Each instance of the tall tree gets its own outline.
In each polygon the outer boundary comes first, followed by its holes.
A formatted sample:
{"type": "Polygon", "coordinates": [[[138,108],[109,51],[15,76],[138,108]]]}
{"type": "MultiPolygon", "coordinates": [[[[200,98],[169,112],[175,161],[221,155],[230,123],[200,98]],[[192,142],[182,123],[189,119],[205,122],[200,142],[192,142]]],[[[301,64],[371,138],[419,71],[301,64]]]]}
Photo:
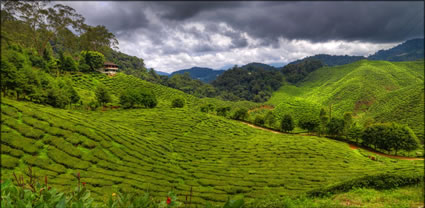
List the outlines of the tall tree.
{"type": "Polygon", "coordinates": [[[334,136],[339,136],[343,133],[344,129],[344,120],[342,119],[336,118],[332,118],[328,124],[327,125],[328,134],[334,136]]]}
{"type": "Polygon", "coordinates": [[[111,97],[108,90],[107,89],[103,84],[99,84],[96,89],[95,93],[97,101],[102,105],[106,105],[105,104],[110,102],[111,101],[111,97]]]}
{"type": "Polygon", "coordinates": [[[57,4],[52,7],[47,7],[47,2],[43,1],[26,1],[21,4],[13,8],[17,10],[16,14],[19,14],[19,19],[26,23],[29,27],[29,38],[31,38],[32,47],[36,49],[39,55],[43,54],[46,48],[49,41],[53,41],[57,34],[61,31],[68,28],[68,27],[72,27],[75,31],[80,32],[82,31],[84,23],[84,18],[79,14],[71,7],[61,4],[57,4]]]}
{"type": "Polygon", "coordinates": [[[324,134],[326,132],[326,128],[329,118],[327,115],[326,109],[322,108],[319,115],[320,123],[320,127],[319,127],[320,129],[319,133],[322,134],[324,134]]]}
{"type": "Polygon", "coordinates": [[[83,71],[88,70],[85,68],[81,68],[83,66],[88,66],[88,69],[91,71],[95,71],[95,70],[100,68],[103,67],[104,62],[105,60],[104,55],[98,52],[94,51],[82,51],[80,54],[80,61],[79,66],[80,66],[80,70],[83,71]]]}
{"type": "Polygon", "coordinates": [[[84,27],[85,31],[80,37],[80,42],[82,51],[83,50],[88,50],[97,51],[101,53],[106,53],[107,49],[110,48],[118,49],[118,41],[113,33],[109,32],[104,25],[99,25],[94,27],[86,25],[84,27]]]}
{"type": "Polygon", "coordinates": [[[292,116],[288,114],[287,114],[283,116],[281,123],[281,130],[285,132],[289,132],[293,130],[295,126],[294,123],[292,116]]]}
{"type": "Polygon", "coordinates": [[[353,122],[352,115],[350,112],[345,112],[343,116],[344,122],[344,129],[343,133],[346,135],[347,135],[349,130],[351,127],[353,122]]]}

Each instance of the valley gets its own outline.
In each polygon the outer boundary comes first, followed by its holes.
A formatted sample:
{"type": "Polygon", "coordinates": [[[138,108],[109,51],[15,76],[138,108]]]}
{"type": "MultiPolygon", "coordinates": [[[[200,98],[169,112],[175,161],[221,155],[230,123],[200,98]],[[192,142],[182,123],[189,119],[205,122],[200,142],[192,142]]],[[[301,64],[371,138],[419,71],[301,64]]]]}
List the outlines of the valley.
{"type": "Polygon", "coordinates": [[[342,2],[167,2],[71,2],[19,1],[1,1],[1,92],[0,179],[1,191],[0,206],[6,208],[24,207],[45,208],[195,208],[279,208],[394,207],[399,208],[424,207],[424,102],[424,44],[422,20],[414,8],[423,8],[423,2],[342,2]]]}

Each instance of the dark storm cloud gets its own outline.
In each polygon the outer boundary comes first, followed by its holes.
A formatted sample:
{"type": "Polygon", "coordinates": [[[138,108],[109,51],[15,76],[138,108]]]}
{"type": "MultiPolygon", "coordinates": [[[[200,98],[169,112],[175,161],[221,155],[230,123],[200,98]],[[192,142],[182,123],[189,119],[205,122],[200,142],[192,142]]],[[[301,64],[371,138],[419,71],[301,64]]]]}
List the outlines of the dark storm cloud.
{"type": "Polygon", "coordinates": [[[175,2],[171,3],[163,2],[160,7],[166,11],[164,17],[169,19],[180,20],[195,19],[205,21],[225,22],[236,29],[265,40],[275,40],[279,37],[291,39],[305,39],[313,41],[342,40],[352,41],[356,40],[374,42],[395,42],[418,36],[423,36],[423,14],[423,2],[259,2],[244,2],[244,4],[233,4],[224,2],[204,3],[196,3],[189,2],[181,3],[175,2]]]}
{"type": "MultiPolygon", "coordinates": [[[[95,24],[105,24],[112,32],[127,31],[133,31],[139,28],[144,28],[149,34],[153,34],[152,38],[161,39],[165,36],[173,35],[165,31],[163,27],[176,29],[181,24],[195,21],[204,24],[207,28],[207,32],[225,33],[231,38],[234,47],[247,47],[247,41],[241,34],[245,32],[249,35],[259,39],[265,44],[276,43],[279,37],[290,39],[302,39],[317,42],[336,40],[376,42],[398,42],[415,37],[423,36],[424,27],[423,16],[423,2],[96,2],[104,5],[98,9],[94,10],[88,7],[80,6],[79,11],[83,13],[89,22],[95,24]],[[234,29],[233,33],[226,31],[220,31],[221,28],[214,26],[221,22],[227,24],[234,29]],[[158,22],[152,23],[150,18],[145,15],[149,12],[156,15],[158,22]]],[[[200,31],[191,31],[195,36],[200,31]]]]}
{"type": "Polygon", "coordinates": [[[260,2],[227,2],[223,1],[209,2],[169,2],[165,1],[155,2],[127,2],[107,1],[71,2],[62,2],[74,8],[86,18],[86,22],[91,25],[105,25],[110,31],[114,33],[120,42],[120,50],[137,56],[146,58],[146,63],[150,62],[151,66],[170,69],[187,68],[199,64],[203,65],[207,63],[211,66],[220,63],[224,65],[253,61],[288,62],[300,58],[318,53],[322,53],[346,55],[368,55],[380,49],[386,49],[406,40],[424,36],[424,2],[350,2],[318,1],[300,2],[260,2]]]}
{"type": "Polygon", "coordinates": [[[169,20],[178,21],[185,20],[198,15],[202,12],[207,11],[213,11],[230,8],[234,8],[243,7],[244,2],[200,2],[190,1],[186,2],[157,2],[148,4],[154,9],[157,9],[162,17],[169,20]]]}

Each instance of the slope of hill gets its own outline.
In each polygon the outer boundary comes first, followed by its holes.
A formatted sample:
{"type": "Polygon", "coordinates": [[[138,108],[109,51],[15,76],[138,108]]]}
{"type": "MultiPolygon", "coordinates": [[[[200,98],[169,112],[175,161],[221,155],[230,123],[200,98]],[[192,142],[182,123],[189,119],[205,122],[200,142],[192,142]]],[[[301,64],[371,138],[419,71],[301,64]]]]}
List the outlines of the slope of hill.
{"type": "Polygon", "coordinates": [[[82,97],[82,101],[85,103],[95,100],[94,92],[98,84],[103,83],[111,94],[112,100],[112,105],[119,105],[119,95],[125,90],[129,88],[142,87],[153,92],[158,100],[158,108],[169,107],[173,99],[180,98],[184,98],[186,105],[198,111],[200,106],[206,104],[212,104],[216,107],[230,107],[232,111],[240,107],[250,108],[254,108],[260,104],[247,101],[231,102],[213,98],[200,98],[187,94],[182,91],[161,85],[152,83],[138,78],[121,73],[119,73],[115,76],[109,77],[99,73],[83,74],[85,73],[77,73],[72,75],[74,87],[82,97]]]}
{"type": "Polygon", "coordinates": [[[387,50],[381,50],[372,55],[367,58],[370,60],[377,60],[398,61],[412,61],[420,59],[424,59],[424,39],[422,38],[417,38],[419,39],[415,39],[409,40],[398,45],[397,46],[387,50]]]}
{"type": "Polygon", "coordinates": [[[331,66],[343,65],[355,62],[366,58],[362,56],[358,56],[338,55],[331,55],[323,54],[319,54],[317,55],[316,55],[308,57],[289,63],[290,64],[297,64],[306,60],[317,60],[321,61],[324,65],[331,66]]]}
{"type": "Polygon", "coordinates": [[[191,67],[193,68],[180,70],[174,72],[169,75],[172,76],[176,74],[183,74],[187,72],[188,72],[191,78],[200,80],[201,81],[208,83],[213,81],[214,80],[221,74],[226,70],[214,70],[209,68],[195,67],[191,67]]]}
{"type": "Polygon", "coordinates": [[[172,189],[180,196],[185,196],[193,186],[192,204],[202,205],[206,202],[223,203],[230,195],[243,194],[247,200],[273,193],[281,195],[297,195],[311,190],[352,179],[360,178],[367,175],[397,175],[418,178],[423,177],[423,161],[398,161],[381,157],[378,162],[368,159],[366,152],[350,149],[347,144],[324,138],[276,134],[252,128],[238,122],[196,111],[191,108],[175,109],[165,106],[151,109],[117,110],[102,112],[62,110],[26,102],[20,102],[3,98],[2,105],[1,179],[12,177],[12,172],[21,173],[26,165],[32,165],[38,176],[48,175],[50,184],[64,191],[76,180],[76,173],[80,171],[82,180],[95,198],[100,201],[111,195],[119,187],[134,193],[149,191],[156,200],[162,198],[172,189]]]}
{"type": "Polygon", "coordinates": [[[155,70],[155,72],[159,75],[165,76],[169,76],[170,74],[166,72],[159,71],[155,70]]]}
{"type": "Polygon", "coordinates": [[[375,119],[379,121],[391,121],[409,124],[415,131],[419,135],[423,135],[423,113],[424,115],[423,107],[424,103],[419,101],[424,97],[417,94],[423,91],[424,75],[424,61],[406,62],[371,61],[363,60],[346,65],[333,67],[323,67],[311,73],[303,80],[295,85],[286,84],[273,94],[271,98],[267,103],[277,106],[275,110],[281,114],[287,112],[291,113],[300,112],[296,113],[296,117],[300,117],[303,113],[310,112],[317,116],[317,113],[322,106],[328,109],[332,105],[332,116],[341,116],[345,112],[353,112],[357,121],[363,123],[370,119],[375,119]],[[396,117],[389,107],[397,107],[398,114],[396,117]],[[294,104],[296,99],[298,104],[294,104]]]}
{"type": "Polygon", "coordinates": [[[414,61],[420,59],[424,59],[424,40],[425,39],[421,38],[416,39],[408,40],[390,49],[386,50],[381,50],[372,55],[368,56],[369,57],[359,56],[337,55],[319,54],[294,61],[288,64],[296,64],[309,59],[314,59],[322,61],[322,63],[328,66],[334,66],[343,65],[355,62],[363,59],[374,60],[399,61],[414,61]]]}

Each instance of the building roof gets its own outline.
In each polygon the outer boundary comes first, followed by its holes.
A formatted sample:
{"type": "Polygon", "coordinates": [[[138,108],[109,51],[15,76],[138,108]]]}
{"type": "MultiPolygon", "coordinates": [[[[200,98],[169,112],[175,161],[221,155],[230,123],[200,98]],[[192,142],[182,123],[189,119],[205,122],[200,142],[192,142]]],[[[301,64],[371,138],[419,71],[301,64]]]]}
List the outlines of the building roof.
{"type": "Polygon", "coordinates": [[[104,62],[104,65],[112,65],[117,66],[117,65],[111,62],[104,62]]]}

